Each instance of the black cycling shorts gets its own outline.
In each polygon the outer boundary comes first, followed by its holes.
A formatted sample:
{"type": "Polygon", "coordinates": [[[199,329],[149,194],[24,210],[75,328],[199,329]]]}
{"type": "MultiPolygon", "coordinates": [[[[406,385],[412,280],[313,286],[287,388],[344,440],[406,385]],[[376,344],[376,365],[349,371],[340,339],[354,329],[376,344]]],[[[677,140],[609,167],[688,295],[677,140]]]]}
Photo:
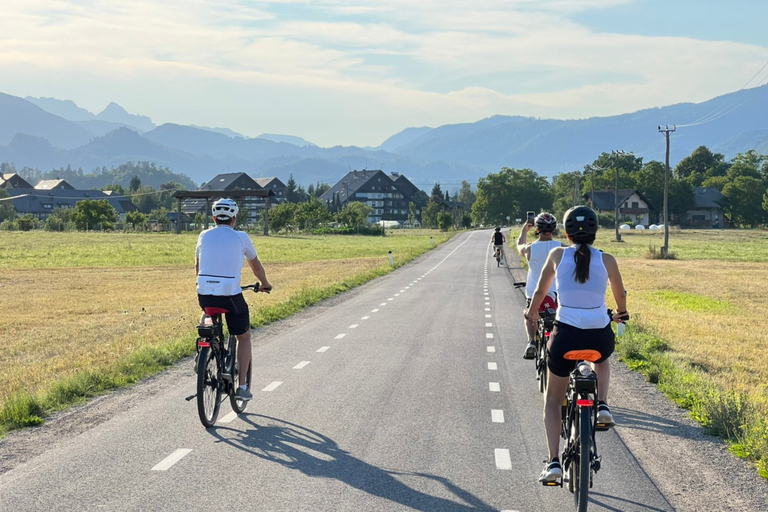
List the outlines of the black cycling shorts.
{"type": "Polygon", "coordinates": [[[556,322],[553,329],[548,345],[548,367],[553,374],[562,377],[567,377],[579,361],[563,358],[565,353],[572,350],[585,350],[589,349],[599,351],[602,357],[597,362],[603,362],[614,352],[615,344],[615,335],[609,323],[604,329],[580,329],[567,324],[556,322]]]}
{"type": "Polygon", "coordinates": [[[232,296],[198,295],[198,301],[201,308],[214,307],[225,309],[229,312],[225,314],[226,323],[230,334],[238,335],[246,333],[250,330],[250,319],[248,306],[241,292],[240,294],[232,296]]]}

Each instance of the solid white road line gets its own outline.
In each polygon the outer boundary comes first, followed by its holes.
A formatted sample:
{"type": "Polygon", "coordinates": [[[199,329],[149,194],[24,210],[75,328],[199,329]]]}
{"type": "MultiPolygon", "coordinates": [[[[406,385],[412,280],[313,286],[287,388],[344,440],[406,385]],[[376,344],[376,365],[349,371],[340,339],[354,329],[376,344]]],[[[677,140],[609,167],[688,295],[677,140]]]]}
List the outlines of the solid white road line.
{"type": "Polygon", "coordinates": [[[238,416],[236,412],[232,411],[219,420],[219,423],[225,424],[234,421],[237,417],[238,416]]]}
{"type": "Polygon", "coordinates": [[[490,382],[489,385],[489,390],[492,392],[500,392],[500,383],[496,382],[490,382]]]}
{"type": "Polygon", "coordinates": [[[502,410],[495,410],[495,409],[491,411],[492,415],[492,422],[497,423],[504,423],[504,411],[502,410]]]}
{"type": "Polygon", "coordinates": [[[495,460],[497,469],[502,470],[511,470],[512,466],[510,453],[508,449],[495,449],[495,460]]]}
{"type": "Polygon", "coordinates": [[[331,348],[328,346],[323,346],[318,349],[317,352],[321,353],[325,352],[331,348]]]}
{"type": "Polygon", "coordinates": [[[343,333],[340,334],[339,334],[334,338],[337,339],[341,339],[345,337],[347,335],[343,333]]]}
{"type": "Polygon", "coordinates": [[[498,370],[497,363],[495,362],[489,362],[487,363],[488,367],[488,370],[498,370]]]}
{"type": "Polygon", "coordinates": [[[293,367],[294,370],[302,369],[308,365],[309,363],[310,365],[310,361],[302,361],[293,367]]]}
{"type": "Polygon", "coordinates": [[[283,382],[281,381],[274,381],[264,388],[261,390],[265,392],[269,392],[273,391],[279,387],[283,382]]]}
{"type": "Polygon", "coordinates": [[[153,471],[163,471],[167,470],[184,457],[192,451],[192,449],[181,448],[176,450],[162,461],[152,468],[153,471]]]}

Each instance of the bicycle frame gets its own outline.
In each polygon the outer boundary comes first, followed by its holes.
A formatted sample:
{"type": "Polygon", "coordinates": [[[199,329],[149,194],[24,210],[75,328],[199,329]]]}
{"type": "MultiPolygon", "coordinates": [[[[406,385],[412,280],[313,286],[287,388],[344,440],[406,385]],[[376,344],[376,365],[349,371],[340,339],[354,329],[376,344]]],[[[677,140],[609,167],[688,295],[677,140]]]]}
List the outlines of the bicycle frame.
{"type": "Polygon", "coordinates": [[[198,326],[198,333],[199,337],[196,344],[198,354],[203,347],[210,347],[216,357],[217,365],[217,378],[219,378],[218,386],[223,394],[228,394],[232,388],[234,382],[233,375],[234,351],[231,347],[227,347],[224,341],[224,333],[221,313],[217,313],[210,316],[212,324],[198,326]]]}

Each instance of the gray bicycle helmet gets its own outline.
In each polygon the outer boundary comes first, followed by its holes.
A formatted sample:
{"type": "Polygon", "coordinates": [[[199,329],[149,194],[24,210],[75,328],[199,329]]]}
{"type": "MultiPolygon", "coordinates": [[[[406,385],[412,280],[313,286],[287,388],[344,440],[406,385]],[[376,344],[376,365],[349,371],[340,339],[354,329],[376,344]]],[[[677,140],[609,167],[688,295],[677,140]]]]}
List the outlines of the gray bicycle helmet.
{"type": "Polygon", "coordinates": [[[538,230],[545,233],[553,232],[557,226],[557,222],[555,216],[549,213],[544,212],[539,214],[535,219],[534,223],[538,230]]]}
{"type": "Polygon", "coordinates": [[[588,206],[582,205],[570,208],[564,215],[563,222],[566,233],[570,236],[580,233],[596,234],[598,227],[598,218],[596,212],[588,206]]]}
{"type": "Polygon", "coordinates": [[[239,208],[236,202],[231,199],[223,198],[215,202],[212,207],[212,213],[214,217],[221,219],[230,219],[236,216],[239,212],[239,208]]]}

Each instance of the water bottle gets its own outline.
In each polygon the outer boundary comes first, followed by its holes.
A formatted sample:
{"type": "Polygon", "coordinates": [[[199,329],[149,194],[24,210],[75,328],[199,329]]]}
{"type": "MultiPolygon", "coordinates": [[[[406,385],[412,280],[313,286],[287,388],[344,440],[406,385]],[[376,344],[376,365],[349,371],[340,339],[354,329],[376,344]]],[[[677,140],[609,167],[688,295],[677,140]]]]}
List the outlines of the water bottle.
{"type": "Polygon", "coordinates": [[[617,334],[618,336],[622,336],[624,333],[626,328],[626,324],[624,323],[618,323],[617,326],[617,334]]]}

